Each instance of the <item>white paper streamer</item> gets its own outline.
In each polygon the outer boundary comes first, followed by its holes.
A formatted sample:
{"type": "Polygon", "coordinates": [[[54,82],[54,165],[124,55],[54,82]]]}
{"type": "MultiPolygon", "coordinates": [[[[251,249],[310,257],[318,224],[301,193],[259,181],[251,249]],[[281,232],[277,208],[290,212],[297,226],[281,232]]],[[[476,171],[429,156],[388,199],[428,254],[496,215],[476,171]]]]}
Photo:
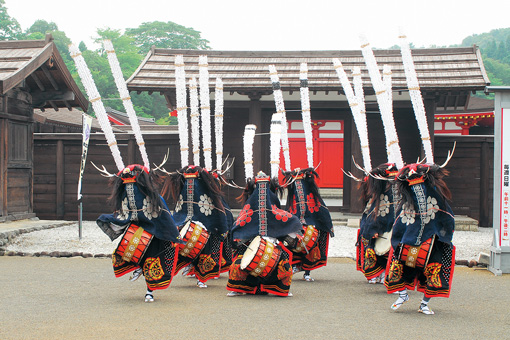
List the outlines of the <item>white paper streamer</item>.
{"type": "Polygon", "coordinates": [[[431,140],[427,122],[426,114],[414,63],[407,38],[401,30],[399,37],[402,59],[403,63],[408,87],[410,95],[421,137],[427,162],[433,164],[434,162],[431,140]]]}
{"type": "Polygon", "coordinates": [[[137,142],[145,167],[150,169],[150,165],[143,137],[140,128],[138,119],[135,111],[122,73],[121,68],[111,41],[109,40],[104,40],[103,43],[114,79],[123,104],[129,118],[131,126],[137,142]]]}
{"type": "Polygon", "coordinates": [[[305,133],[305,142],[307,154],[308,168],[314,168],[313,157],[313,142],[311,116],[310,103],[308,83],[308,69],[306,63],[301,63],[300,68],[300,79],[301,87],[300,85],[301,103],[302,117],[304,133],[305,133]]]}
{"type": "Polygon", "coordinates": [[[269,65],[269,69],[271,81],[272,82],[274,98],[277,112],[282,114],[281,144],[283,151],[284,158],[286,171],[292,171],[290,157],[289,145],[287,131],[287,125],[286,114],[284,105],[283,96],[279,79],[276,69],[274,65],[269,65]]]}
{"type": "Polygon", "coordinates": [[[387,86],[383,83],[375,57],[371,48],[365,36],[360,36],[362,54],[363,54],[371,80],[372,84],[374,88],[382,119],[386,137],[386,145],[388,156],[388,162],[395,163],[398,169],[403,167],[403,161],[393,118],[392,106],[389,99],[392,95],[387,93],[387,86]]]}
{"type": "Polygon", "coordinates": [[[199,56],[199,72],[200,94],[200,104],[202,125],[202,140],[205,163],[205,168],[208,170],[212,170],[212,154],[211,131],[211,117],[210,104],[209,81],[208,64],[206,55],[199,56]]]}
{"type": "Polygon", "coordinates": [[[198,92],[196,78],[192,77],[189,81],[190,105],[190,116],[192,144],[193,161],[193,165],[200,166],[200,118],[199,107],[198,92]]]}
{"type": "Polygon", "coordinates": [[[93,79],[90,71],[79,49],[72,43],[69,47],[70,54],[75,62],[79,75],[85,88],[87,95],[102,129],[113,156],[114,160],[119,171],[123,170],[125,167],[111,126],[108,119],[107,114],[96,86],[93,79]]]}
{"type": "Polygon", "coordinates": [[[253,163],[253,147],[254,139],[256,128],[256,126],[252,124],[245,125],[245,130],[243,138],[244,155],[245,175],[246,181],[250,178],[254,178],[253,163]]]}
{"type": "Polygon", "coordinates": [[[371,171],[371,162],[369,144],[364,98],[361,80],[361,71],[359,68],[355,69],[355,73],[354,77],[355,83],[355,88],[357,89],[357,93],[355,95],[347,76],[339,59],[333,59],[334,68],[341,83],[345,94],[349,103],[360,141],[365,171],[371,171]]]}
{"type": "Polygon", "coordinates": [[[175,68],[176,90],[176,100],[178,124],[181,158],[181,166],[182,168],[189,165],[189,157],[188,124],[187,116],[186,95],[186,84],[183,55],[175,55],[175,68]]]}
{"type": "Polygon", "coordinates": [[[214,93],[215,101],[215,139],[216,161],[216,169],[222,170],[223,156],[223,130],[224,104],[223,87],[223,83],[221,78],[216,78],[215,95],[214,93]]]}
{"type": "Polygon", "coordinates": [[[271,174],[271,178],[278,178],[278,175],[280,167],[280,144],[282,133],[283,128],[282,124],[282,120],[283,114],[279,113],[276,113],[272,115],[270,130],[270,158],[271,174]]]}

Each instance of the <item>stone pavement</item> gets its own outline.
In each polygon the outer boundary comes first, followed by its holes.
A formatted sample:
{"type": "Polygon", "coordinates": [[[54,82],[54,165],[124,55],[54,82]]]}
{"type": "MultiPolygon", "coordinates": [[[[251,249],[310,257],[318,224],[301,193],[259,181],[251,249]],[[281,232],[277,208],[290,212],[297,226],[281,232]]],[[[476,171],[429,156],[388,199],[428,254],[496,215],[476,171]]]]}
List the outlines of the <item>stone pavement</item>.
{"type": "Polygon", "coordinates": [[[291,289],[294,297],[254,296],[226,297],[226,273],[218,280],[209,281],[207,290],[197,288],[194,279],[177,275],[168,289],[156,292],[154,303],[143,303],[145,288],[143,279],[130,283],[126,277],[114,278],[110,259],[100,258],[65,258],[2,256],[0,260],[0,339],[33,339],[42,340],[77,339],[208,339],[293,339],[506,339],[510,338],[508,305],[510,301],[510,275],[496,276],[484,269],[459,266],[455,268],[452,293],[449,299],[442,298],[432,299],[430,305],[437,315],[428,316],[418,313],[417,309],[422,296],[414,291],[410,293],[411,300],[395,312],[389,308],[397,296],[386,294],[383,285],[369,285],[350,259],[330,259],[327,266],[314,271],[315,282],[303,282],[300,273],[295,274],[291,289]]]}

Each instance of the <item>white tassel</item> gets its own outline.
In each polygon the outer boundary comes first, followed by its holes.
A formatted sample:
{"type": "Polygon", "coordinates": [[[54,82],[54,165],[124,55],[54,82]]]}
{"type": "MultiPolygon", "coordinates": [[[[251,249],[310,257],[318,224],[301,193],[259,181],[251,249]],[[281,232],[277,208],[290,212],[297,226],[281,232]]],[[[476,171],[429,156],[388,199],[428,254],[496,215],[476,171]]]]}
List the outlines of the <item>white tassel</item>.
{"type": "Polygon", "coordinates": [[[305,142],[307,154],[308,168],[314,168],[313,157],[313,141],[311,116],[310,103],[308,83],[308,71],[306,63],[301,63],[300,70],[300,80],[301,84],[300,88],[301,100],[301,104],[303,127],[305,135],[305,142]]]}
{"type": "Polygon", "coordinates": [[[428,163],[433,164],[434,162],[431,140],[427,122],[426,114],[414,63],[408,41],[404,33],[401,30],[399,37],[402,59],[403,63],[408,87],[418,126],[420,133],[425,154],[428,163]]]}
{"type": "Polygon", "coordinates": [[[281,140],[281,144],[283,151],[284,158],[286,171],[292,171],[290,157],[289,145],[287,131],[288,126],[287,125],[286,114],[284,105],[283,96],[281,89],[278,75],[276,69],[274,65],[270,65],[269,69],[273,90],[274,98],[277,112],[282,114],[281,122],[282,120],[281,140]]]}
{"type": "Polygon", "coordinates": [[[137,141],[144,165],[148,169],[150,169],[150,165],[143,137],[140,128],[138,119],[135,111],[122,73],[121,68],[112,44],[111,40],[104,40],[103,43],[114,79],[125,109],[128,115],[133,132],[137,141]]]}
{"type": "Polygon", "coordinates": [[[371,163],[366,115],[364,102],[364,98],[361,81],[361,71],[358,67],[355,71],[355,74],[360,74],[354,76],[355,82],[355,88],[357,89],[357,93],[355,94],[349,81],[346,73],[339,59],[333,59],[334,68],[340,81],[349,104],[360,140],[361,148],[365,171],[371,171],[371,163]]]}
{"type": "Polygon", "coordinates": [[[211,115],[210,104],[209,81],[208,65],[207,60],[207,55],[199,56],[199,72],[200,94],[200,102],[202,126],[202,140],[205,163],[205,168],[208,170],[212,170],[212,153],[211,130],[211,115]]]}
{"type": "Polygon", "coordinates": [[[271,178],[278,178],[278,174],[280,166],[280,142],[283,128],[282,123],[282,118],[283,114],[279,113],[276,113],[272,115],[270,130],[270,158],[271,174],[271,178]]]}
{"type": "Polygon", "coordinates": [[[253,161],[253,146],[256,128],[256,126],[252,124],[245,125],[245,130],[243,140],[244,151],[244,155],[245,175],[246,181],[251,178],[254,178],[253,161]]]}
{"type": "Polygon", "coordinates": [[[200,167],[200,120],[199,105],[197,83],[194,77],[189,80],[190,106],[190,116],[192,144],[193,164],[200,167]]]}
{"type": "Polygon", "coordinates": [[[215,95],[214,93],[215,101],[215,139],[216,161],[216,169],[222,170],[223,158],[223,128],[224,104],[223,87],[223,83],[221,78],[217,78],[216,80],[215,95]]]}
{"type": "Polygon", "coordinates": [[[90,71],[79,49],[72,43],[69,47],[70,54],[75,62],[78,72],[86,91],[87,95],[102,129],[113,156],[114,160],[119,171],[123,170],[125,168],[115,136],[107,116],[107,114],[96,86],[93,79],[90,71]]]}
{"type": "Polygon", "coordinates": [[[362,53],[374,88],[382,119],[386,137],[386,146],[388,154],[388,162],[395,163],[398,169],[403,168],[403,161],[398,141],[398,136],[395,127],[392,109],[389,98],[391,94],[387,93],[387,85],[384,84],[380,74],[374,54],[369,44],[364,36],[360,36],[362,53]]]}
{"type": "Polygon", "coordinates": [[[178,124],[181,158],[181,167],[183,168],[189,164],[189,156],[188,123],[187,115],[186,96],[186,84],[183,55],[175,55],[175,68],[176,90],[176,100],[178,124]]]}

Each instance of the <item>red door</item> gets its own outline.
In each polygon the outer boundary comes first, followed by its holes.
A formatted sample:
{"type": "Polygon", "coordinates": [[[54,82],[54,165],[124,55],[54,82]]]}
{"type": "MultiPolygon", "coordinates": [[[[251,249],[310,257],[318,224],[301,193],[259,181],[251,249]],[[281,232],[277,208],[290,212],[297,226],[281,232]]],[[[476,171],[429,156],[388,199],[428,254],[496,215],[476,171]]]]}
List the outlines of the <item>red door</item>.
{"type": "MultiPolygon", "coordinates": [[[[314,167],[318,166],[317,171],[320,177],[318,184],[320,188],[343,188],[343,176],[341,169],[343,166],[343,157],[344,125],[342,120],[313,120],[312,124],[314,167]]],[[[308,167],[305,139],[302,121],[288,121],[288,133],[291,163],[292,169],[308,167]]],[[[281,153],[280,165],[282,168],[286,167],[281,153]]]]}

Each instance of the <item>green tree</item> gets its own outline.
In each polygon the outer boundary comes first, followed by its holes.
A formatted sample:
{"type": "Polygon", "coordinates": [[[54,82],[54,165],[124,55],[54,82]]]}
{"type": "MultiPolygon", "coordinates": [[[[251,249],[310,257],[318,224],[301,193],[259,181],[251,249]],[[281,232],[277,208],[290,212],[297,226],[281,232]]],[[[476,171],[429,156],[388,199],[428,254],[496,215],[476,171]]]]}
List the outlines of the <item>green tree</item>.
{"type": "Polygon", "coordinates": [[[138,28],[126,28],[126,35],[133,37],[136,45],[139,49],[139,53],[143,55],[147,54],[153,45],[157,48],[188,49],[209,49],[208,40],[201,38],[199,31],[171,22],[166,22],[155,21],[142,23],[138,28]]]}
{"type": "Polygon", "coordinates": [[[4,0],[0,0],[0,40],[14,40],[23,39],[24,35],[18,22],[15,18],[11,18],[7,12],[7,8],[6,8],[4,0]]]}

